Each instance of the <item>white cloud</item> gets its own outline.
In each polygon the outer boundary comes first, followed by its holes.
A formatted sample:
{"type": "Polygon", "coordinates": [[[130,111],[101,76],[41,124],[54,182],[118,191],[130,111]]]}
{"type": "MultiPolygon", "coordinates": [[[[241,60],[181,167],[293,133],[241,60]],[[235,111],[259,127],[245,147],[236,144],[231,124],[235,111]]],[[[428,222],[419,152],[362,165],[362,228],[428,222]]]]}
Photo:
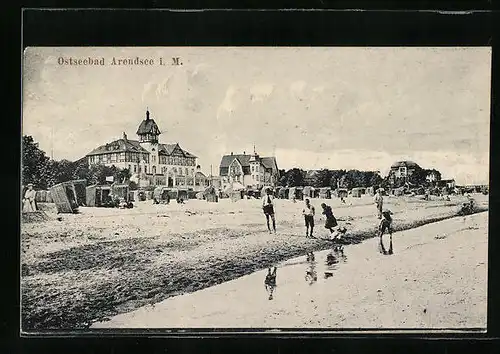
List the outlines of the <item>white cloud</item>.
{"type": "Polygon", "coordinates": [[[231,114],[236,110],[237,106],[236,102],[234,101],[234,97],[237,92],[238,92],[238,88],[232,85],[227,88],[226,93],[222,102],[219,106],[217,112],[217,119],[219,120],[222,114],[225,113],[231,114]]]}

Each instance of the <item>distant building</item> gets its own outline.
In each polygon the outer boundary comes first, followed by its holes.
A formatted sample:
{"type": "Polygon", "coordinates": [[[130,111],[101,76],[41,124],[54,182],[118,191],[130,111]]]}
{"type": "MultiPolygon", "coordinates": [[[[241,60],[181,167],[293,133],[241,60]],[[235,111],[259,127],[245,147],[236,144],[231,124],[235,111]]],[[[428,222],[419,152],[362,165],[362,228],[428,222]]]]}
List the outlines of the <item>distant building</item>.
{"type": "Polygon", "coordinates": [[[412,161],[398,161],[391,165],[390,172],[392,174],[397,178],[405,178],[410,176],[416,171],[414,170],[421,169],[419,165],[412,161]]]}
{"type": "Polygon", "coordinates": [[[221,178],[221,186],[223,190],[233,182],[238,182],[247,187],[258,188],[262,186],[274,186],[277,184],[279,177],[279,173],[277,163],[275,157],[260,157],[255,151],[252,155],[243,153],[244,154],[233,154],[225,155],[222,157],[219,169],[219,173],[221,178]]]}
{"type": "Polygon", "coordinates": [[[133,177],[140,179],[148,185],[165,185],[173,187],[179,187],[194,188],[196,180],[196,156],[181,148],[179,144],[167,144],[159,143],[159,137],[161,133],[154,119],[150,117],[150,113],[147,109],[145,118],[140,124],[136,133],[139,140],[131,140],[124,132],[121,139],[115,140],[96,148],[86,155],[88,165],[100,164],[128,169],[133,177]]]}
{"type": "Polygon", "coordinates": [[[222,189],[221,177],[219,176],[210,176],[212,177],[208,177],[211,185],[212,186],[216,189],[222,189]]]}
{"type": "Polygon", "coordinates": [[[437,173],[433,171],[431,171],[426,177],[426,181],[430,183],[434,183],[438,181],[439,180],[438,177],[437,173]]]}
{"type": "Polygon", "coordinates": [[[447,179],[438,181],[437,182],[436,186],[438,187],[455,188],[456,186],[455,180],[453,179],[447,179]]]}

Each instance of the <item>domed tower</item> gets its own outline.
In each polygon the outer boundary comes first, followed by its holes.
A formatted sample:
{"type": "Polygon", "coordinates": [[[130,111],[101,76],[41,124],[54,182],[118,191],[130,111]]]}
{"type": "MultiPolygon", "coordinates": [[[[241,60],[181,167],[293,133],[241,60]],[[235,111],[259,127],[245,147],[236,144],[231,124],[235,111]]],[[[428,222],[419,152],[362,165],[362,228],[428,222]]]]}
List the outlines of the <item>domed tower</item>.
{"type": "Polygon", "coordinates": [[[149,143],[158,144],[158,138],[161,133],[154,119],[150,118],[150,113],[148,109],[146,112],[146,117],[141,123],[137,131],[137,135],[139,136],[139,143],[149,143]]]}
{"type": "Polygon", "coordinates": [[[140,159],[144,161],[145,167],[145,172],[149,173],[154,175],[159,173],[158,162],[158,138],[161,133],[155,121],[150,117],[150,113],[148,108],[146,112],[146,117],[141,123],[138,128],[137,133],[139,140],[140,145],[149,152],[149,156],[144,156],[140,159]]]}
{"type": "Polygon", "coordinates": [[[260,183],[260,164],[261,166],[260,158],[256,151],[254,145],[254,151],[253,155],[249,158],[250,169],[252,177],[252,181],[254,185],[258,186],[260,183]]]}

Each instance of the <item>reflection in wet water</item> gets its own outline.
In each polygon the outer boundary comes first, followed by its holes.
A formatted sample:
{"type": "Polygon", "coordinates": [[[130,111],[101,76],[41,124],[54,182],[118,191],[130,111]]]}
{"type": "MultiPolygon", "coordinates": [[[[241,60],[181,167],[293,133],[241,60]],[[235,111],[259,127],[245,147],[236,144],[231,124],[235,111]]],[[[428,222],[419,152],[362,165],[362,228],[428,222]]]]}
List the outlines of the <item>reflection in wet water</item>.
{"type": "Polygon", "coordinates": [[[382,236],[380,236],[379,248],[379,252],[385,255],[392,255],[393,253],[393,246],[392,235],[390,235],[389,251],[388,249],[388,251],[385,249],[383,241],[382,236]]]}
{"type": "Polygon", "coordinates": [[[306,271],[305,280],[311,285],[317,281],[317,274],[315,269],[316,265],[314,253],[313,252],[309,252],[306,256],[306,260],[308,264],[308,267],[306,271]]]}
{"type": "Polygon", "coordinates": [[[264,284],[265,284],[265,288],[269,295],[268,299],[271,300],[273,299],[273,294],[276,287],[276,279],[277,267],[274,267],[273,271],[271,271],[271,268],[268,268],[268,272],[265,279],[264,284]]]}
{"type": "Polygon", "coordinates": [[[343,245],[336,245],[332,250],[327,256],[326,259],[326,263],[327,269],[324,273],[324,278],[327,279],[333,276],[333,271],[337,269],[339,263],[344,263],[347,261],[347,257],[345,256],[344,251],[343,245]]]}

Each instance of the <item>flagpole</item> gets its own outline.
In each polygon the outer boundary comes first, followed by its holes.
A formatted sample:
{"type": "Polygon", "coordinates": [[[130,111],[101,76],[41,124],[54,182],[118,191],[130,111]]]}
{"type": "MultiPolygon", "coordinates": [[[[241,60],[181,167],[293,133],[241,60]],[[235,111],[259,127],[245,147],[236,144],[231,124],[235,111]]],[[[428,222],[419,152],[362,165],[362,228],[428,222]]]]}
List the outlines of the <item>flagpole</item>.
{"type": "Polygon", "coordinates": [[[51,158],[53,161],[53,130],[54,130],[52,126],[51,128],[51,158]]]}

